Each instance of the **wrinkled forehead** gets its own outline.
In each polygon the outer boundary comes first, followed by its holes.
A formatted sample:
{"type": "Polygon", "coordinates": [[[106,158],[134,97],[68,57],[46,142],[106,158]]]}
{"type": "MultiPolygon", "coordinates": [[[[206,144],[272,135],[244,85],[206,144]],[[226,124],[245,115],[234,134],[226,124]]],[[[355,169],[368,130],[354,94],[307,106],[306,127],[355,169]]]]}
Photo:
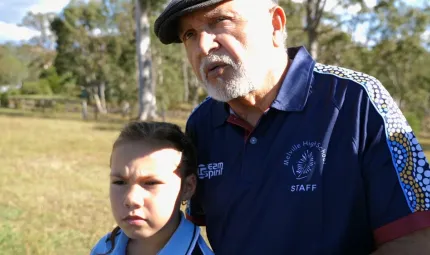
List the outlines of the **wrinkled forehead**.
{"type": "Polygon", "coordinates": [[[229,0],[231,1],[226,1],[203,8],[194,11],[183,15],[179,18],[178,27],[178,34],[181,34],[186,26],[195,23],[204,23],[209,21],[216,17],[223,16],[227,15],[242,20],[257,20],[262,18],[262,14],[266,9],[269,10],[273,6],[273,2],[270,0],[259,0],[254,2],[250,5],[249,0],[229,0]]]}
{"type": "Polygon", "coordinates": [[[178,35],[178,23],[184,16],[189,14],[194,15],[197,13],[206,12],[221,5],[234,3],[237,4],[237,11],[247,11],[259,8],[261,9],[261,5],[272,6],[277,3],[277,1],[267,0],[171,0],[170,2],[155,21],[154,26],[154,32],[163,44],[178,43],[182,43],[178,35]]]}
{"type": "MultiPolygon", "coordinates": [[[[241,15],[241,10],[237,6],[237,4],[233,3],[235,1],[225,1],[220,3],[185,14],[179,18],[178,27],[178,32],[181,33],[184,28],[184,26],[188,25],[192,23],[203,23],[216,17],[224,15],[236,16],[236,17],[241,15]]],[[[238,0],[235,2],[240,1],[238,0]]]]}
{"type": "Polygon", "coordinates": [[[252,13],[258,10],[262,10],[273,6],[273,2],[270,0],[262,0],[252,1],[252,4],[250,4],[250,0],[227,0],[209,6],[198,9],[188,13],[183,14],[180,18],[193,17],[209,17],[226,12],[230,12],[239,15],[244,15],[248,13],[252,13]]]}

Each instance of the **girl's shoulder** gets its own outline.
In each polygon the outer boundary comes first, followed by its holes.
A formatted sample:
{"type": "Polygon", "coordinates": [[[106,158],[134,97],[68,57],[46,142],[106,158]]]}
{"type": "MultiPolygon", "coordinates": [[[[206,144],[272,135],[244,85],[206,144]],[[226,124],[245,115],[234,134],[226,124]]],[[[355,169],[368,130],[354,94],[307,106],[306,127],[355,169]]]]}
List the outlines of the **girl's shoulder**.
{"type": "Polygon", "coordinates": [[[193,242],[192,240],[193,247],[192,252],[188,253],[190,255],[211,255],[215,254],[213,252],[201,234],[201,228],[195,224],[184,217],[183,218],[183,224],[188,226],[193,229],[193,242]]]}
{"type": "Polygon", "coordinates": [[[90,255],[93,255],[106,254],[109,250],[111,246],[111,242],[109,240],[111,233],[108,233],[100,239],[92,249],[90,255]]]}
{"type": "Polygon", "coordinates": [[[179,254],[188,255],[212,255],[213,253],[204,240],[201,235],[201,231],[200,227],[188,220],[181,214],[181,220],[179,225],[169,240],[166,244],[160,251],[157,255],[175,255],[179,254]]]}
{"type": "Polygon", "coordinates": [[[208,246],[206,242],[201,235],[199,235],[198,239],[193,251],[192,251],[191,255],[212,255],[214,254],[210,247],[208,246]]]}
{"type": "Polygon", "coordinates": [[[122,231],[123,230],[119,230],[115,235],[115,239],[111,240],[112,238],[111,237],[112,233],[109,233],[102,237],[92,249],[90,255],[99,255],[106,254],[109,252],[110,255],[120,255],[125,254],[125,247],[128,239],[122,231]],[[114,241],[114,249],[112,249],[113,242],[112,241],[114,241]]]}

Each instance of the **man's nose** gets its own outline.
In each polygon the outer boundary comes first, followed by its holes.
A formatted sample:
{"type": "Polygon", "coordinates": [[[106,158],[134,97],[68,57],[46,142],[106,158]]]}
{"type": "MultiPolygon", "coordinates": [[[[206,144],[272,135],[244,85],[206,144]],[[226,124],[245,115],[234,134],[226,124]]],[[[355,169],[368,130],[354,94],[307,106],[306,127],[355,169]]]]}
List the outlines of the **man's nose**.
{"type": "Polygon", "coordinates": [[[212,51],[218,48],[219,48],[219,44],[216,40],[216,35],[211,33],[209,33],[206,31],[201,31],[198,36],[199,42],[198,40],[198,45],[201,52],[204,56],[206,56],[210,54],[211,52],[212,51]]]}
{"type": "Polygon", "coordinates": [[[144,205],[144,196],[145,190],[139,185],[135,185],[132,185],[126,194],[124,200],[124,206],[128,208],[133,208],[133,209],[141,207],[144,205]]]}

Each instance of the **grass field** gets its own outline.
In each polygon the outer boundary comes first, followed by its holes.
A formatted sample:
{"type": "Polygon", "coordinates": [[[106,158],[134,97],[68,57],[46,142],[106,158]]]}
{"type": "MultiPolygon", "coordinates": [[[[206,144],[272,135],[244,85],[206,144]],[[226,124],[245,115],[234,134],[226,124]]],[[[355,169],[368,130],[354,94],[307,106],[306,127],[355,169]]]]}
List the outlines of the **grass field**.
{"type": "Polygon", "coordinates": [[[97,124],[50,119],[41,119],[21,117],[0,117],[1,136],[0,143],[0,156],[0,254],[88,254],[91,247],[101,235],[110,229],[114,224],[110,215],[107,193],[108,181],[108,162],[110,146],[116,134],[116,131],[100,131],[97,124]]]}
{"type": "MultiPolygon", "coordinates": [[[[72,118],[64,120],[42,116],[34,118],[29,115],[0,111],[0,128],[1,132],[0,145],[0,255],[39,254],[47,255],[54,254],[87,254],[98,239],[115,225],[111,216],[108,199],[108,162],[111,145],[121,125],[119,122],[112,124],[106,123],[84,122],[72,118]]],[[[420,139],[428,156],[430,156],[430,139],[420,139]]],[[[174,120],[180,124],[182,120],[174,120]]]]}

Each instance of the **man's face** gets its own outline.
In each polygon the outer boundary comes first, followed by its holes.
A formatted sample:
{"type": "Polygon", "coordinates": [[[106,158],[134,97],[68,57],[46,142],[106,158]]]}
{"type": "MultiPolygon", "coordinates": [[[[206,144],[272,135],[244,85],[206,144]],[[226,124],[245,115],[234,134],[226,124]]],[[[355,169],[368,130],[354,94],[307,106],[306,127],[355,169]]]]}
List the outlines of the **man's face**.
{"type": "Polygon", "coordinates": [[[236,98],[245,96],[263,86],[270,67],[270,55],[274,47],[273,40],[273,29],[269,1],[256,1],[251,3],[247,0],[236,0],[234,1],[225,1],[220,4],[194,12],[180,19],[179,35],[184,44],[188,58],[197,77],[203,84],[210,96],[217,100],[226,102],[236,98]]]}

